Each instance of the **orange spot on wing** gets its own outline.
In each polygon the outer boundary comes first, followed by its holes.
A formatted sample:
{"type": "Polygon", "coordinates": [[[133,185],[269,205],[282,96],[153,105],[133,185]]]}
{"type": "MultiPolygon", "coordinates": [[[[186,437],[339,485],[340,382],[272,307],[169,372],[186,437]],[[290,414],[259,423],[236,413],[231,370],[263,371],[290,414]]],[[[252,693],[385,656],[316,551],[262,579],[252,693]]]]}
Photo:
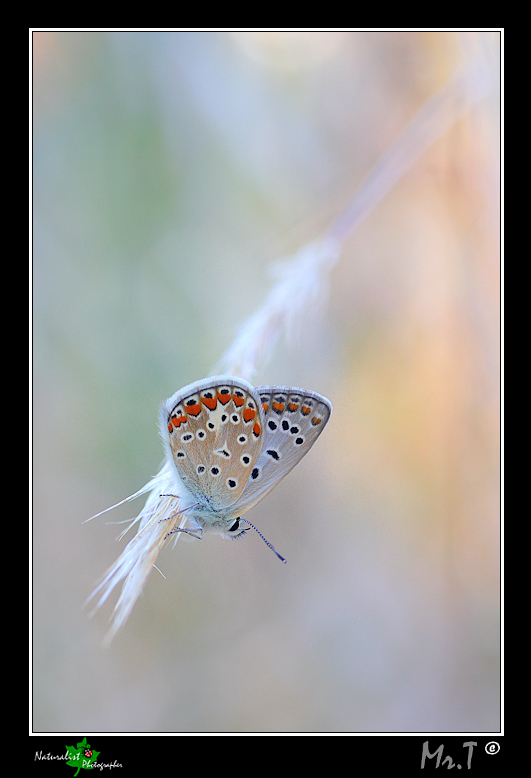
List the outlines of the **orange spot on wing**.
{"type": "Polygon", "coordinates": [[[210,410],[214,410],[216,408],[217,404],[217,398],[213,397],[210,398],[206,397],[202,397],[201,400],[204,405],[210,410]]]}
{"type": "Polygon", "coordinates": [[[297,410],[298,408],[298,404],[296,403],[290,402],[288,405],[288,410],[292,412],[297,410]]]}
{"type": "Polygon", "coordinates": [[[186,410],[188,414],[195,417],[199,415],[201,411],[201,405],[198,403],[196,403],[192,405],[186,405],[186,410]]]}
{"type": "Polygon", "coordinates": [[[186,415],[182,414],[179,416],[170,418],[169,423],[169,427],[171,432],[171,427],[173,424],[173,428],[177,429],[182,423],[186,423],[187,421],[186,415]]]}
{"type": "Polygon", "coordinates": [[[266,414],[267,412],[269,407],[268,403],[262,403],[263,409],[266,414]]]}
{"type": "Polygon", "coordinates": [[[311,412],[311,408],[303,405],[301,408],[301,411],[303,415],[307,415],[311,412]]]}
{"type": "Polygon", "coordinates": [[[239,407],[244,404],[245,400],[245,398],[240,396],[236,394],[233,394],[232,398],[236,406],[239,407]]]}
{"type": "Polygon", "coordinates": [[[228,391],[223,393],[217,392],[217,396],[221,403],[224,405],[229,402],[230,398],[231,400],[231,395],[228,391]]]}
{"type": "Polygon", "coordinates": [[[257,422],[255,422],[253,429],[253,434],[256,438],[257,437],[261,434],[261,427],[259,423],[257,422]]]}
{"type": "Polygon", "coordinates": [[[272,406],[275,411],[282,412],[284,409],[284,403],[277,402],[273,402],[273,404],[272,406]]]}
{"type": "Polygon", "coordinates": [[[255,410],[248,407],[244,410],[243,414],[243,418],[245,422],[251,421],[251,420],[255,418],[256,414],[255,410]]]}
{"type": "Polygon", "coordinates": [[[315,426],[321,423],[322,419],[321,417],[314,416],[311,422],[313,426],[315,426]]]}

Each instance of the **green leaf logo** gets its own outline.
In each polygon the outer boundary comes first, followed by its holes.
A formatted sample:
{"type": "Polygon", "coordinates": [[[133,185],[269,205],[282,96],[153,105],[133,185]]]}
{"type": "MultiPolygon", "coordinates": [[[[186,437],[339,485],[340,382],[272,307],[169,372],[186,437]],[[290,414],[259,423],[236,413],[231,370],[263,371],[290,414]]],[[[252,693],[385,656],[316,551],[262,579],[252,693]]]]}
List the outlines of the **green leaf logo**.
{"type": "Polygon", "coordinates": [[[68,758],[67,765],[76,768],[76,772],[74,778],[78,775],[80,769],[92,769],[93,765],[97,760],[97,758],[101,752],[93,750],[87,741],[85,736],[82,741],[76,745],[77,747],[67,745],[66,748],[68,758]]]}

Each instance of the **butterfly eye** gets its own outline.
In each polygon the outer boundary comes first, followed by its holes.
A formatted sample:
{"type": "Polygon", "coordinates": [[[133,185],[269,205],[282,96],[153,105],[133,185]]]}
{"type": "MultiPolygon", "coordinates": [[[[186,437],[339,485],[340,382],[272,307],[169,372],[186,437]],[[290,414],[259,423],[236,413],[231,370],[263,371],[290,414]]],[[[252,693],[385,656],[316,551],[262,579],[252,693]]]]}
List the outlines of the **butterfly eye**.
{"type": "Polygon", "coordinates": [[[238,530],[240,525],[240,521],[238,517],[233,524],[229,529],[230,532],[234,532],[238,530]]]}

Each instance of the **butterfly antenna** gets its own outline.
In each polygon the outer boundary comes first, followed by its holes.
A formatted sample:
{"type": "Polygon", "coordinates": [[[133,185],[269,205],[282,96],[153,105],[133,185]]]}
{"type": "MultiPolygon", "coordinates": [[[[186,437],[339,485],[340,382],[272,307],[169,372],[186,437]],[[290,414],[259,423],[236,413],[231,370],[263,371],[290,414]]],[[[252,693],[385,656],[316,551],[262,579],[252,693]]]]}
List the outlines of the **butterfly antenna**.
{"type": "Polygon", "coordinates": [[[283,563],[286,563],[286,559],[279,554],[273,546],[255,526],[251,522],[241,517],[239,518],[244,521],[253,528],[266,544],[276,555],[283,563]]]}

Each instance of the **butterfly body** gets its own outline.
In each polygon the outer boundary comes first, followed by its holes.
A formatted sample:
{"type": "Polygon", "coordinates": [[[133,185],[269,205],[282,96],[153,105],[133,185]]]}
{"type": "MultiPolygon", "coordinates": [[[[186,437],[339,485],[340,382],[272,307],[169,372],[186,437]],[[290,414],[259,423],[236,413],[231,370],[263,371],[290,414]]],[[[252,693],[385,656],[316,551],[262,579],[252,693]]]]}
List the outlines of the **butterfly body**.
{"type": "Polygon", "coordinates": [[[331,403],[322,395],[296,387],[268,386],[254,387],[245,380],[233,376],[221,375],[200,380],[178,391],[163,404],[160,414],[160,430],[182,503],[186,510],[189,525],[193,529],[214,531],[226,537],[237,537],[246,533],[240,522],[241,516],[265,497],[290,471],[310,449],[328,421],[332,408],[331,403]]]}

